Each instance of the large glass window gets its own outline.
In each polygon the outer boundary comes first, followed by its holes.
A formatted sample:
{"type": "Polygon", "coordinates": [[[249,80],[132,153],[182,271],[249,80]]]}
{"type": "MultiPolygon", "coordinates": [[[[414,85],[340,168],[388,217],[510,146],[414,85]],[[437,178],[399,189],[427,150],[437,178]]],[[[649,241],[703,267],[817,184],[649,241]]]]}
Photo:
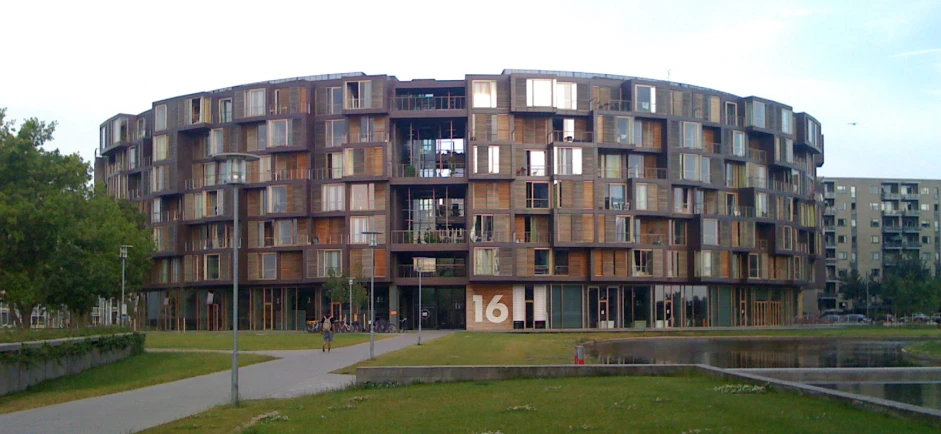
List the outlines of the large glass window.
{"type": "Polygon", "coordinates": [[[214,129],[210,131],[209,144],[209,148],[207,151],[207,156],[211,156],[225,152],[224,151],[224,130],[220,128],[218,129],[214,129]]]}
{"type": "Polygon", "coordinates": [[[766,127],[765,118],[765,103],[757,101],[753,101],[751,104],[751,125],[757,127],[764,128],[766,127]]]}
{"type": "Polygon", "coordinates": [[[320,262],[319,276],[322,277],[338,276],[342,274],[341,250],[321,250],[318,253],[319,264],[320,262]]]}
{"type": "Polygon", "coordinates": [[[205,280],[218,280],[221,278],[220,273],[220,257],[217,253],[213,255],[205,255],[205,274],[204,276],[205,280]]]}
{"type": "Polygon", "coordinates": [[[261,255],[261,266],[260,279],[277,279],[277,253],[267,253],[261,255]]]}
{"type": "Polygon", "coordinates": [[[167,107],[164,103],[164,105],[159,105],[155,107],[155,126],[154,124],[155,131],[159,131],[167,129],[167,107]]]}
{"type": "Polygon", "coordinates": [[[500,146],[488,146],[488,173],[493,174],[498,174],[500,165],[500,146]]]}
{"type": "Polygon", "coordinates": [[[653,250],[632,250],[632,276],[650,276],[652,272],[653,254],[653,250]]]}
{"type": "Polygon", "coordinates": [[[555,174],[560,175],[582,175],[582,148],[556,148],[555,157],[555,174]]]}
{"type": "Polygon", "coordinates": [[[265,115],[265,89],[255,89],[247,91],[244,113],[245,117],[261,116],[265,115]]]}
{"type": "Polygon", "coordinates": [[[296,220],[291,219],[289,220],[279,220],[275,221],[276,241],[276,245],[281,246],[289,246],[294,244],[294,237],[296,222],[296,220]]]}
{"type": "Polygon", "coordinates": [[[527,201],[526,206],[528,208],[549,208],[549,184],[546,182],[527,182],[526,187],[526,197],[527,201]]]}
{"type": "Polygon", "coordinates": [[[374,199],[375,195],[375,184],[371,183],[366,184],[351,184],[351,211],[371,210],[375,209],[374,199]]]}
{"type": "Polygon", "coordinates": [[[625,210],[630,208],[627,203],[627,199],[626,184],[607,184],[606,188],[605,205],[605,209],[625,210]]]}
{"type": "Polygon", "coordinates": [[[534,275],[546,275],[550,274],[550,253],[549,249],[534,249],[534,275]]]}
{"type": "Polygon", "coordinates": [[[719,245],[718,234],[718,221],[714,219],[703,219],[703,237],[702,241],[704,245],[719,245]]]}
{"type": "Polygon", "coordinates": [[[702,149],[702,135],[701,124],[689,122],[682,122],[683,136],[683,147],[690,149],[702,149]]]}
{"type": "Polygon", "coordinates": [[[370,216],[364,216],[362,217],[350,217],[350,239],[351,244],[366,244],[369,240],[369,236],[362,233],[372,231],[374,217],[370,216]]]}
{"type": "Polygon", "coordinates": [[[616,135],[615,142],[619,144],[633,144],[633,134],[631,130],[633,125],[633,121],[631,117],[616,117],[616,135]]]}
{"type": "Polygon", "coordinates": [[[344,209],[345,197],[343,184],[328,184],[322,186],[322,211],[341,211],[344,209]]]}
{"type": "Polygon", "coordinates": [[[576,83],[566,82],[556,82],[555,105],[557,109],[573,110],[577,110],[577,87],[576,83]]]}
{"type": "Polygon", "coordinates": [[[540,150],[525,150],[528,167],[528,176],[546,176],[547,171],[546,160],[546,151],[540,150]]]}
{"type": "Polygon", "coordinates": [[[473,80],[473,108],[497,108],[497,82],[488,80],[473,80]]]}
{"type": "Polygon", "coordinates": [[[168,159],[169,154],[168,143],[168,135],[159,135],[154,137],[153,148],[154,149],[153,156],[154,161],[160,161],[168,159]]]}
{"type": "Polygon", "coordinates": [[[783,109],[781,111],[781,118],[782,132],[789,134],[793,133],[792,128],[792,120],[793,116],[791,110],[783,109]]]}
{"type": "Polygon", "coordinates": [[[346,140],[348,132],[348,125],[347,120],[342,119],[340,120],[331,120],[325,121],[325,130],[326,140],[325,147],[340,147],[346,140]]]}
{"type": "Polygon", "coordinates": [[[474,220],[473,235],[474,240],[478,242],[488,242],[493,241],[494,219],[494,215],[477,215],[474,220]]]}
{"type": "Polygon", "coordinates": [[[623,242],[632,242],[632,231],[631,233],[632,220],[630,216],[616,216],[615,221],[615,227],[616,241],[623,242]]]}
{"type": "Polygon", "coordinates": [[[635,209],[640,210],[648,210],[648,185],[645,183],[639,183],[635,185],[634,198],[634,205],[635,209]]]}
{"type": "Polygon", "coordinates": [[[271,186],[268,193],[269,203],[269,207],[268,212],[273,213],[280,213],[287,212],[287,186],[271,186]]]}
{"type": "Polygon", "coordinates": [[[618,179],[622,178],[621,167],[622,169],[622,156],[619,154],[600,154],[600,173],[602,178],[613,178],[618,179]]]}
{"type": "Polygon", "coordinates": [[[475,275],[498,275],[497,249],[491,248],[474,248],[475,275]]]}
{"type": "Polygon", "coordinates": [[[273,120],[269,122],[268,131],[270,135],[268,145],[272,147],[290,146],[289,121],[287,120],[273,120]]]}
{"type": "Polygon", "coordinates": [[[327,109],[327,114],[338,114],[342,113],[343,107],[343,91],[342,87],[331,87],[326,89],[327,101],[326,105],[327,109]]]}
{"type": "Polygon", "coordinates": [[[700,180],[700,156],[692,154],[681,154],[681,165],[682,179],[698,181],[700,180]]]}
{"type": "Polygon", "coordinates": [[[746,148],[745,133],[740,131],[733,131],[733,148],[732,148],[734,156],[744,157],[746,154],[746,148]]]}
{"type": "Polygon", "coordinates": [[[636,103],[635,110],[639,112],[643,112],[656,113],[656,96],[654,87],[639,85],[635,87],[636,103]]]}
{"type": "Polygon", "coordinates": [[[527,79],[527,106],[534,107],[553,107],[553,86],[554,80],[550,79],[527,79]]]}
{"type": "Polygon", "coordinates": [[[223,99],[218,101],[219,119],[219,123],[226,123],[232,121],[232,99],[223,99]]]}

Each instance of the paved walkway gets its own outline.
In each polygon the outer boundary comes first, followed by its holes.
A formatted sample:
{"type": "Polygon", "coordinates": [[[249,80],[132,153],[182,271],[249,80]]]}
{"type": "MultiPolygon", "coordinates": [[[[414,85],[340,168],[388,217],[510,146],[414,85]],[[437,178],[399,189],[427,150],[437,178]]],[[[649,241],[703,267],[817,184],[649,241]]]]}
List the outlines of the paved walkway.
{"type": "MultiPolygon", "coordinates": [[[[0,432],[21,434],[34,433],[108,433],[122,434],[139,431],[201,412],[221,404],[228,404],[230,397],[231,371],[220,372],[140,389],[7,414],[0,415],[0,432]]],[[[330,372],[368,359],[368,343],[336,349],[327,354],[317,350],[287,351],[268,351],[258,352],[277,356],[281,359],[240,368],[239,386],[241,399],[286,398],[326,391],[348,385],[354,380],[354,376],[331,374],[330,372]]],[[[408,333],[401,336],[375,341],[375,354],[379,355],[414,345],[418,339],[416,334],[408,333]]],[[[450,332],[424,331],[422,341],[433,340],[450,332]]],[[[320,338],[313,334],[312,339],[320,338]]]]}

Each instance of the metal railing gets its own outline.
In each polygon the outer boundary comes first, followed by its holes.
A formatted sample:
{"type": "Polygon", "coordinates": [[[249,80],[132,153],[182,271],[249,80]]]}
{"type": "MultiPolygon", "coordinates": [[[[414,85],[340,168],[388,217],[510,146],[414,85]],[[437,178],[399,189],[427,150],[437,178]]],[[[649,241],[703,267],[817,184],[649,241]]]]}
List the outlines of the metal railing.
{"type": "Polygon", "coordinates": [[[544,165],[525,165],[516,170],[516,176],[548,176],[548,166],[544,165]]]}
{"type": "Polygon", "coordinates": [[[461,162],[448,163],[444,162],[439,164],[429,163],[422,165],[398,164],[394,166],[393,177],[408,178],[461,178],[466,177],[465,163],[461,162]]]}
{"type": "Polygon", "coordinates": [[[598,101],[595,106],[597,110],[613,111],[624,112],[628,112],[632,111],[633,107],[630,100],[609,100],[605,101],[598,101]]]}
{"type": "Polygon", "coordinates": [[[550,236],[548,232],[524,232],[521,234],[516,232],[514,235],[515,242],[520,243],[546,243],[550,241],[550,236]]]}
{"type": "Polygon", "coordinates": [[[316,212],[340,212],[346,210],[345,199],[333,199],[331,200],[319,199],[311,202],[312,209],[316,212]]]}
{"type": "Polygon", "coordinates": [[[379,131],[381,132],[372,131],[370,132],[362,132],[358,134],[344,134],[342,139],[344,143],[351,144],[365,143],[388,142],[390,137],[388,132],[379,131]]]}
{"type": "Polygon", "coordinates": [[[767,161],[767,153],[761,149],[748,148],[745,156],[749,159],[764,163],[767,161]]]}
{"type": "Polygon", "coordinates": [[[470,138],[471,141],[497,141],[510,142],[515,141],[515,129],[514,131],[504,132],[492,132],[494,131],[477,133],[478,132],[471,131],[470,138]]]}
{"type": "Polygon", "coordinates": [[[631,210],[631,203],[628,199],[605,197],[603,203],[604,209],[611,210],[631,210]]]}
{"type": "Polygon", "coordinates": [[[774,180],[771,184],[773,190],[778,192],[793,193],[800,193],[799,184],[791,183],[780,181],[774,180]]]}
{"type": "Polygon", "coordinates": [[[664,245],[668,239],[668,237],[666,234],[652,233],[647,234],[635,234],[634,239],[636,243],[650,245],[664,245]]]}
{"type": "Polygon", "coordinates": [[[477,243],[506,243],[511,242],[511,233],[506,231],[475,231],[471,230],[469,237],[469,241],[477,243]]]}
{"type": "Polygon", "coordinates": [[[183,213],[180,211],[165,211],[156,213],[152,212],[150,214],[151,223],[157,223],[179,221],[183,219],[183,213]]]}
{"type": "Polygon", "coordinates": [[[465,96],[395,96],[393,99],[393,110],[398,111],[422,111],[445,110],[462,110],[466,108],[466,100],[465,96]]]}
{"type": "Polygon", "coordinates": [[[467,232],[463,229],[451,229],[449,230],[396,230],[392,231],[392,244],[458,244],[467,242],[467,232]]]}
{"type": "Polygon", "coordinates": [[[768,178],[756,177],[746,177],[746,187],[752,187],[757,188],[768,189],[769,185],[768,178]]]}
{"type": "Polygon", "coordinates": [[[336,168],[322,168],[310,169],[310,176],[312,180],[322,180],[341,179],[343,176],[343,167],[338,167],[336,168]]]}
{"type": "Polygon", "coordinates": [[[628,178],[647,179],[667,179],[667,169],[663,168],[649,168],[645,167],[643,168],[628,168],[627,173],[628,178]]]}
{"type": "Polygon", "coordinates": [[[292,180],[307,179],[311,176],[309,169],[283,169],[279,170],[249,171],[248,178],[249,183],[259,183],[273,181],[292,180]]]}
{"type": "Polygon", "coordinates": [[[717,154],[722,154],[723,147],[721,143],[704,143],[703,150],[708,153],[717,154]]]}
{"type": "Polygon", "coordinates": [[[593,142],[593,132],[589,131],[570,131],[554,130],[548,134],[548,143],[561,142],[584,143],[588,143],[593,142]]]}
{"type": "Polygon", "coordinates": [[[525,208],[530,209],[548,209],[550,206],[550,198],[539,198],[527,197],[526,199],[525,208]]]}
{"type": "Polygon", "coordinates": [[[324,234],[305,235],[301,239],[301,243],[307,245],[337,245],[346,244],[348,237],[347,233],[328,233],[324,234]]]}
{"type": "Polygon", "coordinates": [[[264,104],[258,105],[253,105],[245,104],[243,108],[242,118],[255,117],[263,116],[267,115],[264,104]]]}
{"type": "Polygon", "coordinates": [[[725,116],[725,123],[729,125],[740,127],[744,126],[745,124],[745,117],[743,116],[725,116]]]}
{"type": "MultiPolygon", "coordinates": [[[[421,275],[422,278],[462,278],[467,277],[467,266],[464,264],[435,264],[433,268],[428,269],[422,268],[421,275]]],[[[399,264],[397,270],[397,277],[402,278],[419,278],[419,271],[415,269],[414,265],[410,264],[399,264]]]]}
{"type": "Polygon", "coordinates": [[[191,251],[217,249],[231,248],[232,246],[230,238],[222,238],[218,239],[207,239],[187,241],[185,244],[185,251],[191,251]]]}

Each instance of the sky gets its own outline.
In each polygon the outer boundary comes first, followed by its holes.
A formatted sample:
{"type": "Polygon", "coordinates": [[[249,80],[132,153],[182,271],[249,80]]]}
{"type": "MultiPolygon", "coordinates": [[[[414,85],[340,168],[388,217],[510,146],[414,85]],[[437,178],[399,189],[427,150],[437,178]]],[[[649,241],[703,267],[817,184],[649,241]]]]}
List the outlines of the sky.
{"type": "Polygon", "coordinates": [[[136,2],[12,0],[2,7],[6,54],[0,70],[0,107],[6,107],[8,119],[37,118],[58,123],[55,139],[46,147],[79,154],[89,162],[94,156],[100,123],[118,113],[135,114],[149,109],[154,101],[195,92],[281,78],[352,71],[392,75],[404,80],[419,78],[460,79],[466,74],[498,74],[504,69],[538,69],[604,73],[662,79],[716,89],[741,96],[759,96],[787,104],[820,120],[825,137],[826,163],[818,175],[852,177],[941,178],[941,12],[941,0],[847,1],[591,1],[409,1],[389,2],[269,1],[254,3],[187,1],[136,2]]]}

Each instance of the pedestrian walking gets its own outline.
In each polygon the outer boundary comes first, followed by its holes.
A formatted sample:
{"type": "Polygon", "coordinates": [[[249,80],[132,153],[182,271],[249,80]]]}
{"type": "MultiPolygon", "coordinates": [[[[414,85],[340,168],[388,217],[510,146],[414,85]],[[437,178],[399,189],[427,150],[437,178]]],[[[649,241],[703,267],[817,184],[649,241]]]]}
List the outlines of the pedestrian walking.
{"type": "Polygon", "coordinates": [[[324,317],[323,322],[321,328],[321,332],[323,340],[322,352],[329,352],[332,348],[332,343],[334,339],[334,334],[333,319],[332,314],[324,317]]]}

